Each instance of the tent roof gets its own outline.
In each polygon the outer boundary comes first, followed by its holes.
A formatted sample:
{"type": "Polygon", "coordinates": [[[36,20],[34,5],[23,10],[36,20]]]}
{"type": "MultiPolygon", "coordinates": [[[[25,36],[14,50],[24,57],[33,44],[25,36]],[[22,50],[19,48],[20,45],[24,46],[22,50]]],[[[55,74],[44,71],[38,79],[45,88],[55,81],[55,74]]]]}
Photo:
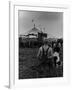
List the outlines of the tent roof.
{"type": "Polygon", "coordinates": [[[34,26],[28,33],[29,34],[36,34],[41,31],[39,29],[35,27],[35,23],[34,26]]]}

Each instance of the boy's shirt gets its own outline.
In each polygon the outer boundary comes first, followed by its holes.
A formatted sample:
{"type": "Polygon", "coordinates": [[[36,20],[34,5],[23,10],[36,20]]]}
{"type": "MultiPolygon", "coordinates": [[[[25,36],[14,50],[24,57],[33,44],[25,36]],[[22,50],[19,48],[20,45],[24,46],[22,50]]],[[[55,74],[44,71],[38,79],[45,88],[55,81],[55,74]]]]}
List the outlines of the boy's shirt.
{"type": "Polygon", "coordinates": [[[47,56],[48,58],[52,58],[53,54],[53,52],[52,48],[47,46],[45,47],[46,46],[41,46],[39,49],[37,56],[37,57],[41,59],[41,58],[43,54],[43,49],[46,51],[48,48],[47,56]]]}

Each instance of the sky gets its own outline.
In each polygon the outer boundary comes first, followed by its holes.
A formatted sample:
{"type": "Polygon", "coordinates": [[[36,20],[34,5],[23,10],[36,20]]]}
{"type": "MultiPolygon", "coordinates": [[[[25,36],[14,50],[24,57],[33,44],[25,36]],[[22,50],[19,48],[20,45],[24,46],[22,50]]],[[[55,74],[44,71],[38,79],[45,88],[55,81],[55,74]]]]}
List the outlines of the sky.
{"type": "Polygon", "coordinates": [[[63,13],[61,12],[47,12],[35,11],[31,11],[19,10],[18,13],[18,29],[19,35],[23,35],[27,33],[29,31],[34,27],[34,23],[37,29],[38,27],[38,29],[43,31],[52,36],[59,38],[63,37],[63,13]]]}

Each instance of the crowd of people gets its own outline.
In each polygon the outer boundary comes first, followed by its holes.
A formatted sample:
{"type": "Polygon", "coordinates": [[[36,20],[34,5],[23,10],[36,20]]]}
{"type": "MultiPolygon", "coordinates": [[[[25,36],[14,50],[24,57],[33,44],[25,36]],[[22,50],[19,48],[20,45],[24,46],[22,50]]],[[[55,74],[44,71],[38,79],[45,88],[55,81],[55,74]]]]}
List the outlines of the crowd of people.
{"type": "Polygon", "coordinates": [[[45,68],[47,65],[50,69],[56,67],[54,68],[59,68],[57,67],[62,66],[63,62],[63,43],[58,42],[54,42],[51,44],[46,41],[44,41],[44,44],[40,47],[38,52],[37,57],[40,62],[40,67],[45,68]]]}

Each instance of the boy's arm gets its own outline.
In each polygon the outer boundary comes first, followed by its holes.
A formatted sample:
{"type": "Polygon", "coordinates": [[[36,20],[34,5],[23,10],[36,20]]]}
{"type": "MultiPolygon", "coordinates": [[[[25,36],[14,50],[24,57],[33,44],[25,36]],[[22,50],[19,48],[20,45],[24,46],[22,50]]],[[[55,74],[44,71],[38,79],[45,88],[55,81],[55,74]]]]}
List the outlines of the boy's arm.
{"type": "Polygon", "coordinates": [[[38,58],[40,55],[40,50],[39,48],[37,55],[38,58]]]}
{"type": "Polygon", "coordinates": [[[38,59],[41,58],[41,46],[38,51],[37,56],[38,59]]]}

